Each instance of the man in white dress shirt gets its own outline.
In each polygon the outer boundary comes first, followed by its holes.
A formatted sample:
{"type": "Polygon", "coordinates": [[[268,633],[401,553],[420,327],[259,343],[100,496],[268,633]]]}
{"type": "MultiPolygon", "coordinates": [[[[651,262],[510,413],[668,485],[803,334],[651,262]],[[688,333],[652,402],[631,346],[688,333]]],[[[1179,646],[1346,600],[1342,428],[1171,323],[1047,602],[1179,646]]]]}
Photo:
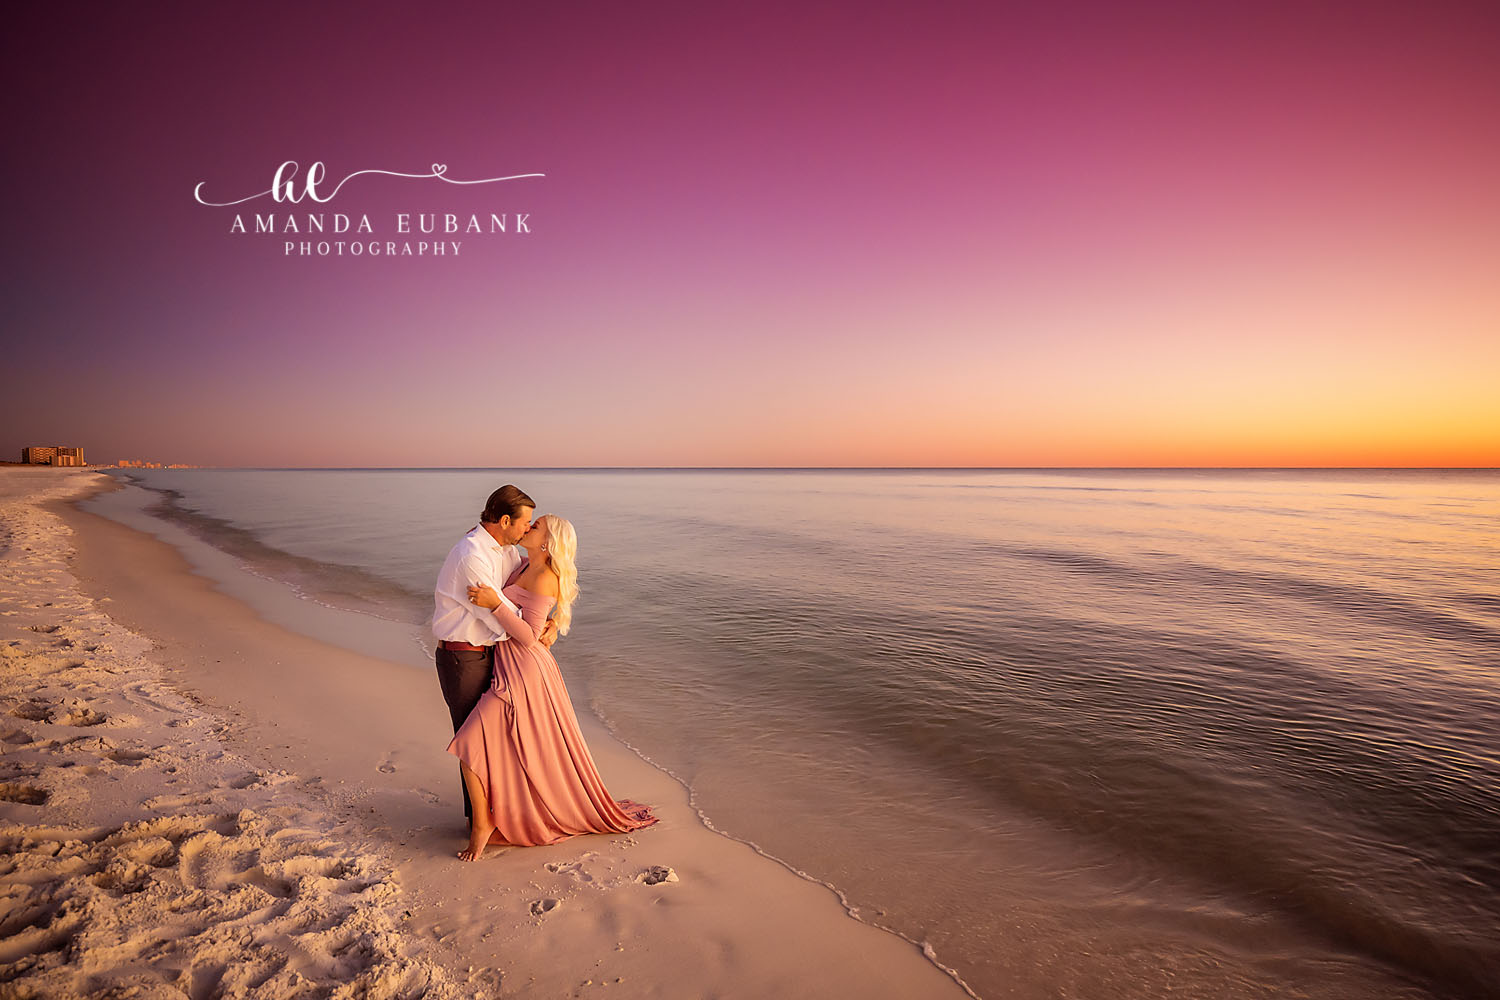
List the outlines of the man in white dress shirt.
{"type": "MultiPolygon", "coordinates": [[[[479,525],[464,535],[449,553],[439,573],[435,589],[435,608],[430,627],[437,642],[435,657],[439,682],[456,733],[491,683],[495,644],[508,638],[493,612],[469,602],[468,586],[486,584],[499,593],[523,557],[516,544],[529,529],[535,506],[531,498],[512,484],[497,489],[487,500],[479,525]]],[[[556,627],[550,621],[540,640],[549,647],[556,639],[556,627]]],[[[465,816],[471,812],[466,788],[464,792],[465,816]]],[[[520,613],[502,594],[501,599],[513,612],[520,613]]]]}

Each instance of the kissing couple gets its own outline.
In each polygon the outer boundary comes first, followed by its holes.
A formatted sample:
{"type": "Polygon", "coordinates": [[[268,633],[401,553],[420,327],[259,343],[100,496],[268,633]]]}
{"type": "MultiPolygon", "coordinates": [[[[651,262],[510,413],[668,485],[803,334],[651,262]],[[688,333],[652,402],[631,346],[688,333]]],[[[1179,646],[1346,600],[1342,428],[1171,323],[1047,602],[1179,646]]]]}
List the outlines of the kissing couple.
{"type": "Polygon", "coordinates": [[[530,846],[549,844],[581,834],[630,832],[657,822],[647,806],[611,798],[589,753],[551,647],[559,635],[567,635],[578,594],[575,529],[566,519],[548,513],[534,520],[533,499],[511,484],[491,493],[477,525],[453,545],[438,575],[431,628],[436,641],[435,666],[456,734],[446,749],[459,758],[470,830],[468,846],[457,855],[465,861],[478,860],[487,844],[530,846]]]}

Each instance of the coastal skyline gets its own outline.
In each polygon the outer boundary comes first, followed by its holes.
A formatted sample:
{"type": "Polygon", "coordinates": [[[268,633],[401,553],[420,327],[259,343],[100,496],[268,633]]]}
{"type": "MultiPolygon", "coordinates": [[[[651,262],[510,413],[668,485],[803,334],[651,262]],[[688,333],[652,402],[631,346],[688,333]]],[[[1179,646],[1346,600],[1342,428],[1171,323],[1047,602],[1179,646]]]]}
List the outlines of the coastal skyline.
{"type": "Polygon", "coordinates": [[[953,6],[923,11],[759,7],[754,20],[684,5],[563,13],[362,7],[357,21],[335,10],[270,6],[252,20],[182,6],[92,11],[79,23],[46,9],[20,13],[11,82],[33,97],[17,109],[0,456],[57,440],[113,457],[229,467],[1492,467],[1500,464],[1500,14],[1466,3],[1350,10],[1337,5],[953,6]],[[348,176],[372,169],[461,180],[544,174],[460,187],[432,177],[354,176],[327,202],[262,199],[213,208],[269,189],[278,167],[327,168],[321,198],[348,176]],[[414,252],[417,244],[460,243],[457,253],[414,252]],[[447,214],[482,231],[441,232],[447,214]],[[360,257],[318,243],[366,244],[360,257]]]}

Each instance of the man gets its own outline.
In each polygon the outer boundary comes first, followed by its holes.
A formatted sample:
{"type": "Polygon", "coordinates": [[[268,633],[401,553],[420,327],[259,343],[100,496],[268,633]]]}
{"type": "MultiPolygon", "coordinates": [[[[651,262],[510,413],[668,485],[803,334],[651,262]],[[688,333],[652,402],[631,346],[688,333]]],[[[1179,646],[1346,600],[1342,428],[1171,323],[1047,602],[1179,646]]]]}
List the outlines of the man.
{"type": "MultiPolygon", "coordinates": [[[[456,733],[490,684],[495,644],[508,638],[492,612],[469,602],[468,586],[486,584],[499,593],[523,557],[515,545],[529,529],[535,506],[531,498],[511,484],[492,492],[481,515],[481,522],[451,549],[439,573],[434,593],[435,607],[430,628],[438,641],[435,656],[438,679],[456,733]]],[[[549,622],[539,641],[550,647],[556,638],[556,624],[549,622]]],[[[470,815],[470,804],[466,788],[464,792],[465,816],[470,815]]],[[[502,594],[501,599],[513,612],[520,613],[502,594]]]]}

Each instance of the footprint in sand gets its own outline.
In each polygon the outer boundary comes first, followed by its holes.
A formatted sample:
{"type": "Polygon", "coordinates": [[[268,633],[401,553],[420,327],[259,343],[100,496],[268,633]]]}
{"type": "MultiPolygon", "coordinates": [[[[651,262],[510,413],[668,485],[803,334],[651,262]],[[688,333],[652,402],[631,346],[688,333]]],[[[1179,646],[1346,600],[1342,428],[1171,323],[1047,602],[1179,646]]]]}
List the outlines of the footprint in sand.
{"type": "Polygon", "coordinates": [[[533,901],[530,905],[530,911],[533,916],[541,916],[553,910],[560,905],[560,900],[553,898],[546,898],[533,901]]]}
{"type": "Polygon", "coordinates": [[[183,711],[181,707],[164,700],[155,684],[146,682],[137,682],[125,686],[122,691],[132,703],[141,703],[173,716],[183,716],[183,711]]]}
{"type": "Polygon", "coordinates": [[[556,874],[564,874],[570,876],[576,881],[589,883],[594,881],[594,876],[585,870],[581,862],[550,862],[543,865],[547,871],[556,874]]]}
{"type": "Polygon", "coordinates": [[[0,784],[0,801],[4,801],[37,806],[44,805],[50,797],[50,793],[45,790],[34,786],[21,784],[0,784]]]}
{"type": "Polygon", "coordinates": [[[116,749],[115,744],[102,736],[92,735],[79,735],[62,741],[61,745],[67,748],[69,754],[88,753],[104,756],[116,749]]]}
{"type": "Polygon", "coordinates": [[[14,717],[28,721],[51,723],[53,715],[53,707],[40,702],[30,702],[11,710],[10,714],[14,717]]]}
{"type": "Polygon", "coordinates": [[[679,878],[672,868],[664,866],[655,866],[642,872],[636,877],[636,881],[648,885],[655,885],[666,882],[679,882],[679,878]]]}
{"type": "Polygon", "coordinates": [[[76,727],[90,727],[100,725],[107,721],[107,716],[85,705],[80,705],[72,708],[61,724],[76,727]]]}
{"type": "Polygon", "coordinates": [[[122,749],[111,752],[106,755],[112,761],[121,764],[136,766],[150,757],[149,753],[122,749]]]}
{"type": "Polygon", "coordinates": [[[295,776],[284,770],[276,769],[274,770],[258,770],[245,775],[230,782],[230,787],[239,790],[263,787],[273,787],[294,780],[295,776]]]}
{"type": "Polygon", "coordinates": [[[387,757],[380,762],[377,769],[379,772],[388,774],[396,772],[397,766],[392,762],[391,758],[387,757]]]}
{"type": "MultiPolygon", "coordinates": [[[[118,852],[120,856],[135,864],[146,865],[160,869],[174,867],[178,862],[178,844],[164,836],[144,836],[138,840],[122,844],[118,852]]],[[[178,840],[185,839],[179,835],[178,840]]]]}
{"type": "Polygon", "coordinates": [[[154,796],[143,801],[140,807],[144,810],[155,811],[212,805],[213,795],[200,791],[187,793],[154,796]]]}

